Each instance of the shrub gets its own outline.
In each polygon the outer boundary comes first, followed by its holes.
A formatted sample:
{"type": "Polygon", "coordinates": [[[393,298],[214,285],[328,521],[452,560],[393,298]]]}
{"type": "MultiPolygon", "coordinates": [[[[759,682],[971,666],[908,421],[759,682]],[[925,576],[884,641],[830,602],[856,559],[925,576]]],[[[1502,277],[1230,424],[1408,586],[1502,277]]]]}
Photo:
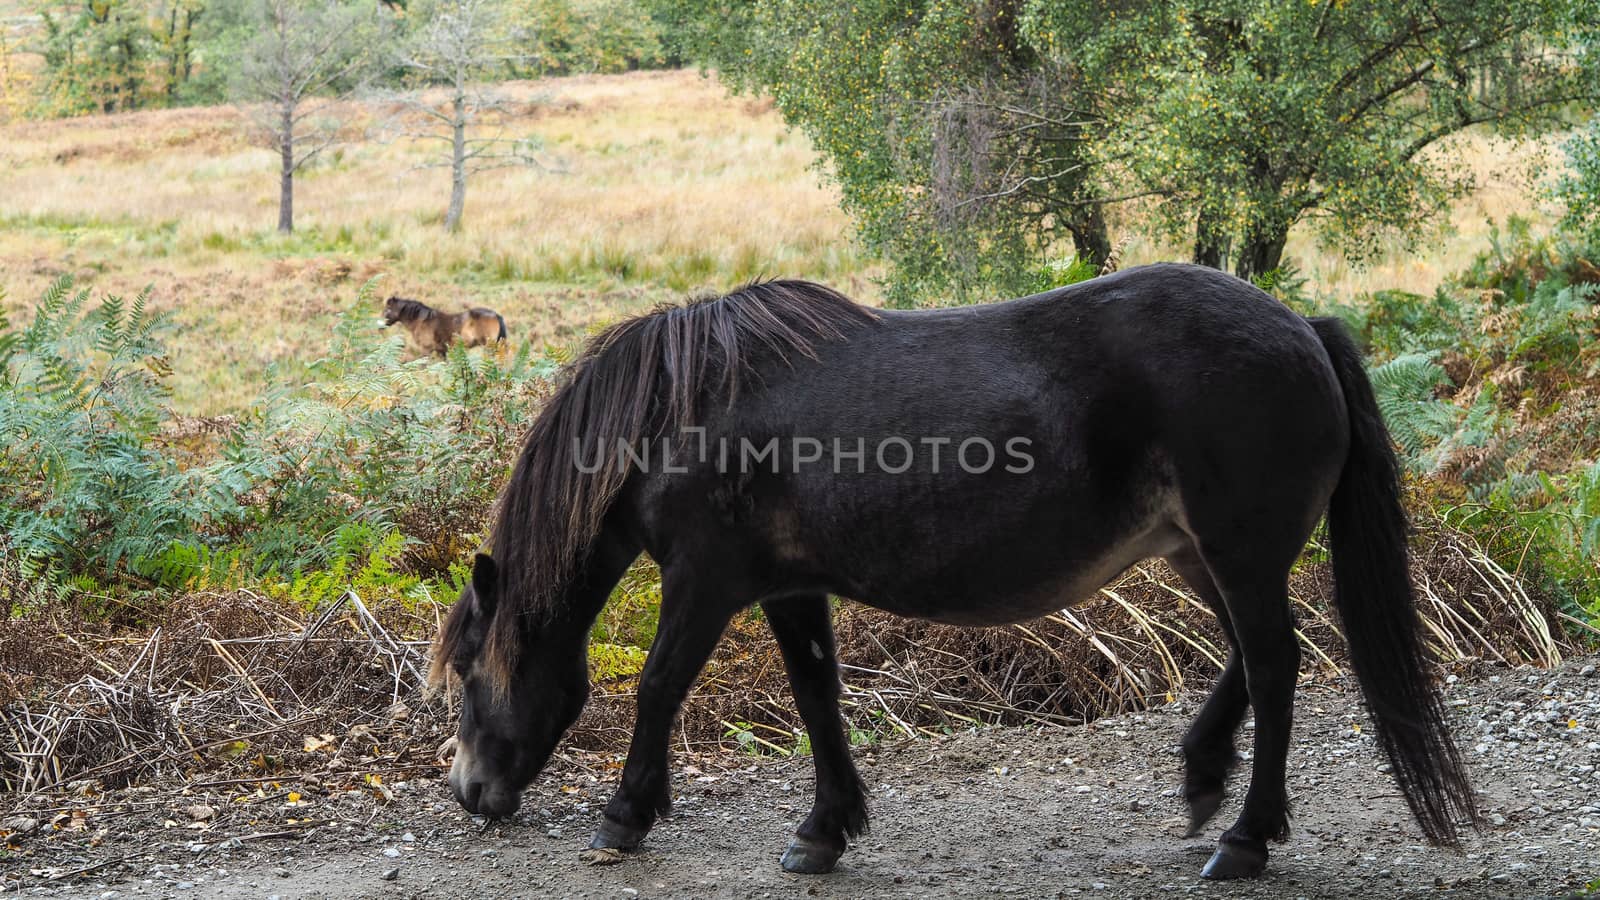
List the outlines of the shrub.
{"type": "Polygon", "coordinates": [[[1593,118],[1585,128],[1576,132],[1564,145],[1567,168],[1554,183],[1552,193],[1566,207],[1563,224],[1569,228],[1585,232],[1591,241],[1600,242],[1600,118],[1593,118]]]}
{"type": "Polygon", "coordinates": [[[1096,277],[1101,268],[1090,260],[1074,255],[1048,261],[1039,268],[1033,288],[1037,293],[1081,282],[1096,277]]]}
{"type": "Polygon", "coordinates": [[[1594,562],[1600,543],[1600,317],[1595,310],[1600,288],[1588,279],[1590,250],[1581,235],[1535,235],[1527,222],[1514,220],[1492,231],[1491,247],[1462,274],[1430,296],[1380,291],[1358,307],[1341,309],[1367,338],[1375,364],[1370,372],[1380,407],[1411,474],[1427,479],[1429,495],[1450,525],[1470,531],[1507,569],[1526,574],[1576,619],[1600,624],[1600,570],[1594,562]]]}
{"type": "Polygon", "coordinates": [[[0,532],[32,576],[52,569],[60,578],[87,573],[108,574],[153,554],[193,526],[196,512],[188,501],[192,479],[156,448],[154,439],[165,414],[167,367],[160,338],[165,320],[149,312],[145,293],[130,302],[111,296],[85,314],[88,291],[73,292],[70,278],[62,277],[44,293],[32,324],[16,331],[0,311],[0,532]]]}
{"type": "Polygon", "coordinates": [[[437,576],[476,545],[496,489],[504,479],[524,425],[553,368],[526,345],[502,359],[494,353],[472,353],[456,344],[444,361],[404,360],[399,336],[384,337],[371,327],[370,292],[364,287],[355,307],[336,323],[330,355],[311,364],[309,385],[291,392],[281,389],[258,405],[256,413],[233,432],[218,461],[206,469],[207,482],[219,488],[208,511],[210,529],[248,547],[270,572],[280,575],[331,564],[337,545],[326,539],[351,522],[367,526],[368,552],[392,530],[406,535],[408,563],[420,571],[437,576]]]}

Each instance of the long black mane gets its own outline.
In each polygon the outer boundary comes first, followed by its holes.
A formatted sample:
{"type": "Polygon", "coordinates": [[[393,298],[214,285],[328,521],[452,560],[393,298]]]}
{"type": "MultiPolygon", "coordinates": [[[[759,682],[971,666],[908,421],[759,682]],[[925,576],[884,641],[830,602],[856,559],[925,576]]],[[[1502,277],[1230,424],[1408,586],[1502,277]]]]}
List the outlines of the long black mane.
{"type": "MultiPolygon", "coordinates": [[[[813,343],[841,338],[853,327],[876,321],[877,313],[826,287],[803,281],[780,280],[751,284],[724,296],[664,307],[614,325],[595,338],[567,371],[565,382],[535,420],[501,500],[491,549],[500,574],[500,603],[481,657],[486,672],[505,677],[512,671],[525,628],[537,626],[558,611],[566,581],[590,545],[628,472],[616,454],[605,453],[598,471],[580,472],[575,454],[579,446],[636,445],[644,437],[690,423],[707,403],[735,398],[752,359],[765,352],[784,360],[814,356],[813,343]]],[[[447,626],[440,656],[448,659],[452,640],[447,626]]]]}
{"type": "Polygon", "coordinates": [[[405,322],[430,319],[438,314],[435,309],[417,300],[393,296],[386,303],[386,311],[393,311],[396,321],[405,322]]]}

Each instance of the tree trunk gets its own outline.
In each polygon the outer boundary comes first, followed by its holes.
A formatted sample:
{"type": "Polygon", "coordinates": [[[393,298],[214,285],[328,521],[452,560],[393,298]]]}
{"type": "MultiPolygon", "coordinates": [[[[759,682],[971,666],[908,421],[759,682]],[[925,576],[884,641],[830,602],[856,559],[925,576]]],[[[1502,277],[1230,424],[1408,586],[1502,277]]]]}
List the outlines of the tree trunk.
{"type": "Polygon", "coordinates": [[[464,95],[458,90],[454,100],[454,116],[452,122],[452,163],[451,168],[452,182],[450,199],[444,225],[447,231],[453,233],[458,232],[464,205],[467,176],[466,170],[465,109],[464,95]]]}
{"type": "Polygon", "coordinates": [[[170,54],[167,90],[168,105],[176,105],[179,87],[188,81],[192,73],[191,45],[194,25],[198,13],[191,9],[185,10],[181,28],[178,22],[178,12],[175,5],[169,27],[169,50],[170,54]]]}
{"type": "Polygon", "coordinates": [[[1203,208],[1197,218],[1193,261],[1198,264],[1219,269],[1223,268],[1223,260],[1226,253],[1227,241],[1226,236],[1222,231],[1216,215],[1203,208]]]}
{"type": "Polygon", "coordinates": [[[193,60],[192,43],[193,45],[194,26],[201,15],[200,11],[191,10],[186,15],[184,30],[182,61],[180,73],[182,82],[186,83],[192,78],[193,60]]]}
{"type": "Polygon", "coordinates": [[[278,231],[288,235],[293,229],[294,134],[293,106],[287,103],[282,106],[279,136],[280,158],[280,197],[278,231]]]}
{"type": "Polygon", "coordinates": [[[131,37],[125,35],[120,42],[124,70],[122,110],[129,111],[137,109],[139,105],[139,96],[140,82],[138,64],[138,48],[131,37]]]}
{"type": "MultiPolygon", "coordinates": [[[[1236,260],[1235,275],[1248,281],[1279,268],[1289,228],[1295,214],[1285,218],[1255,223],[1246,231],[1236,260]]],[[[1266,156],[1257,156],[1251,165],[1253,188],[1259,196],[1280,199],[1285,195],[1284,179],[1275,173],[1275,168],[1266,156]]]]}
{"type": "Polygon", "coordinates": [[[169,53],[168,64],[168,79],[165,90],[168,106],[174,105],[178,86],[178,73],[180,65],[179,55],[177,47],[177,23],[178,11],[175,5],[170,13],[167,34],[167,48],[169,53]]]}
{"type": "Polygon", "coordinates": [[[1241,278],[1249,280],[1270,272],[1280,267],[1288,232],[1288,223],[1274,223],[1253,231],[1247,237],[1236,263],[1236,274],[1241,278]]]}
{"type": "Polygon", "coordinates": [[[1080,259],[1088,261],[1097,267],[1104,267],[1111,255],[1112,246],[1102,208],[1099,203],[1077,208],[1075,216],[1068,220],[1067,226],[1073,238],[1076,256],[1080,259]]]}

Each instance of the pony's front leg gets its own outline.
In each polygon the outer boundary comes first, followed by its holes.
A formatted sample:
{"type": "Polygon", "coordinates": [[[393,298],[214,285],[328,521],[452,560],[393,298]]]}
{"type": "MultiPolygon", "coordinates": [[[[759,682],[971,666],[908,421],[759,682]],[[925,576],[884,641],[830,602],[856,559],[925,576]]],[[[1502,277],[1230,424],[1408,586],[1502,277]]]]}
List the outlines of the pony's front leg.
{"type": "Polygon", "coordinates": [[[740,603],[725,602],[723,592],[701,592],[668,574],[665,580],[659,627],[640,678],[635,728],[619,788],[606,806],[601,824],[589,846],[593,849],[636,849],[658,816],[670,809],[670,776],[668,768],[668,746],[672,724],[685,697],[740,603]]]}
{"type": "Polygon", "coordinates": [[[823,873],[831,871],[846,848],[847,840],[867,830],[867,812],[864,787],[851,757],[839,713],[840,683],[829,607],[826,595],[806,595],[764,602],[762,608],[783,655],[796,705],[810,737],[816,774],[815,805],[782,858],[783,869],[797,873],[823,873]]]}

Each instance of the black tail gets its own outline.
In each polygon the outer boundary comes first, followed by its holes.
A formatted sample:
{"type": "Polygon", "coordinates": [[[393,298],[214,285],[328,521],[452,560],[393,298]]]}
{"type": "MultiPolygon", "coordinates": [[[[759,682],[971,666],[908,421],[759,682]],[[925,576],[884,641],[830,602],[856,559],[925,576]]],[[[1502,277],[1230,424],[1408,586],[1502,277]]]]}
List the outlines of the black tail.
{"type": "Polygon", "coordinates": [[[1377,726],[1377,738],[1393,768],[1393,773],[1415,818],[1431,843],[1451,845],[1458,843],[1458,820],[1476,824],[1478,816],[1471,788],[1444,720],[1442,705],[1428,678],[1408,564],[1408,523],[1401,501],[1398,464],[1362,361],[1362,353],[1338,319],[1311,319],[1335,368],[1349,411],[1351,442],[1348,456],[1330,503],[1328,525],[1337,607],[1346,633],[1352,665],[1377,726]]]}
{"type": "Polygon", "coordinates": [[[507,330],[504,317],[496,312],[496,317],[499,326],[498,330],[497,341],[504,342],[507,337],[507,330]]]}

